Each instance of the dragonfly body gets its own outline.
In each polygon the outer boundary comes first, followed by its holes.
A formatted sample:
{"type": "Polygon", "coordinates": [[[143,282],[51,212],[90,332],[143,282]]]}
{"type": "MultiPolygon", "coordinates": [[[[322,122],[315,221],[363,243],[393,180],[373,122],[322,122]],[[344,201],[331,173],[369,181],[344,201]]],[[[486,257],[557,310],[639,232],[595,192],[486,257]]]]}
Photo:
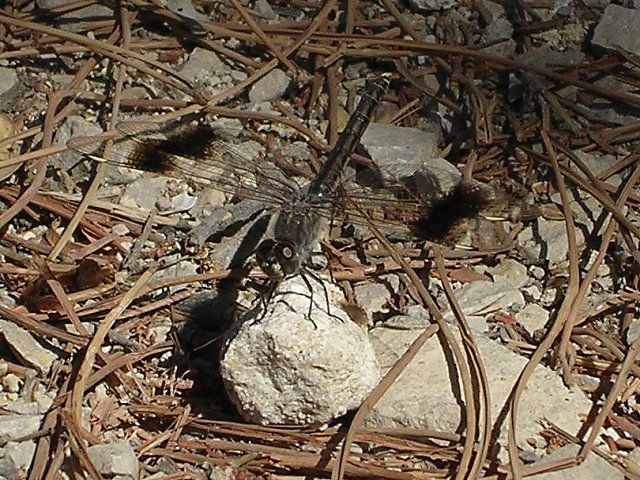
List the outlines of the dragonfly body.
{"type": "Polygon", "coordinates": [[[318,205],[326,204],[336,191],[340,177],[343,173],[351,156],[370,122],[371,115],[388,88],[390,81],[388,75],[369,82],[366,91],[342,132],[334,148],[316,176],[302,193],[296,195],[292,202],[285,204],[279,213],[274,227],[274,239],[265,240],[259,245],[256,256],[261,269],[272,279],[279,280],[298,273],[302,265],[307,261],[314,243],[317,241],[323,223],[321,216],[315,214],[318,205]]]}

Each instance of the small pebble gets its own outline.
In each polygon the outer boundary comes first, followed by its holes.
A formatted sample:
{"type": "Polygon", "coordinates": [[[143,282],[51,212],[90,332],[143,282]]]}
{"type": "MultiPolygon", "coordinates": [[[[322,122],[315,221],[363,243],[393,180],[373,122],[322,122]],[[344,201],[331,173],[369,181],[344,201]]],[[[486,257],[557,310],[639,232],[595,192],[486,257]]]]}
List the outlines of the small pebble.
{"type": "Polygon", "coordinates": [[[19,392],[20,388],[21,380],[17,375],[9,373],[2,380],[2,384],[4,391],[8,392],[15,393],[19,392]]]}

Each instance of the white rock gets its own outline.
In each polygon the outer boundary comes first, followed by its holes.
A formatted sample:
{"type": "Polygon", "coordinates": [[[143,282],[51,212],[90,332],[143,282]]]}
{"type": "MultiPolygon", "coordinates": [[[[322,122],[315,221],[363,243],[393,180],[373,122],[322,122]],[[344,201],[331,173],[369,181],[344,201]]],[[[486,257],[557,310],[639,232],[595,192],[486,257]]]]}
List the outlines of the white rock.
{"type": "Polygon", "coordinates": [[[521,290],[526,301],[536,301],[540,299],[542,295],[542,293],[537,285],[531,285],[521,290]]]}
{"type": "MultiPolygon", "coordinates": [[[[152,276],[151,281],[157,281],[162,279],[177,278],[183,276],[195,275],[198,271],[198,266],[195,262],[184,260],[173,263],[174,257],[177,261],[179,256],[168,256],[163,258],[168,262],[169,266],[157,272],[152,276]]],[[[169,291],[172,293],[194,286],[193,285],[181,284],[169,287],[169,291]]]]}
{"type": "Polygon", "coordinates": [[[357,302],[367,314],[370,319],[377,313],[384,313],[389,311],[387,303],[392,297],[393,292],[398,291],[399,285],[399,280],[397,276],[393,275],[385,275],[379,279],[381,283],[377,283],[366,282],[355,286],[354,291],[357,302]]]}
{"type": "Polygon", "coordinates": [[[527,283],[528,279],[527,268],[519,262],[513,259],[505,258],[501,263],[489,270],[489,272],[492,276],[494,280],[500,279],[505,281],[516,288],[521,288],[527,283]]]}
{"type": "Polygon", "coordinates": [[[515,315],[516,320],[526,329],[528,333],[533,334],[535,331],[544,327],[548,321],[550,316],[548,311],[536,304],[528,304],[527,306],[515,315]]]}
{"type": "MultiPolygon", "coordinates": [[[[513,307],[520,307],[525,304],[523,296],[518,290],[508,283],[503,280],[493,282],[479,281],[466,284],[462,287],[454,291],[459,304],[466,316],[477,316],[484,317],[492,313],[499,311],[506,311],[513,307]]],[[[449,309],[443,316],[449,321],[453,321],[455,317],[449,309]]]]}
{"type": "Polygon", "coordinates": [[[150,211],[154,209],[159,198],[162,196],[170,177],[158,176],[150,178],[139,178],[131,182],[126,188],[120,202],[123,205],[150,211]]]}
{"type": "Polygon", "coordinates": [[[7,392],[18,393],[20,390],[20,386],[21,382],[20,377],[14,374],[6,374],[2,379],[2,384],[3,390],[7,392]]]}
{"type": "Polygon", "coordinates": [[[373,349],[365,332],[348,318],[334,297],[343,295],[331,284],[325,284],[330,298],[330,314],[327,313],[325,292],[315,279],[309,279],[313,292],[313,307],[309,318],[309,288],[299,275],[281,283],[278,290],[270,300],[262,318],[250,316],[240,324],[237,331],[227,343],[221,360],[221,372],[227,393],[243,417],[250,422],[266,424],[310,424],[325,423],[358,406],[378,381],[379,373],[373,349]]]}
{"type": "Polygon", "coordinates": [[[171,198],[171,213],[182,212],[189,210],[195,206],[198,199],[198,197],[189,195],[185,193],[181,193],[171,198]]]}
{"type": "MultiPolygon", "coordinates": [[[[445,355],[438,339],[434,337],[425,345],[396,382],[375,407],[365,423],[370,427],[405,427],[453,432],[460,432],[464,427],[463,407],[460,402],[461,383],[457,376],[452,382],[450,362],[445,355]]],[[[535,370],[520,401],[517,423],[517,435],[518,445],[521,449],[530,451],[534,448],[526,441],[530,438],[536,438],[538,447],[544,445],[545,441],[539,434],[544,428],[537,422],[545,418],[574,435],[578,433],[581,427],[580,416],[588,413],[593,405],[579,389],[569,390],[556,373],[540,365],[535,370]]],[[[509,395],[527,360],[483,335],[475,335],[476,341],[488,375],[491,404],[492,422],[500,418],[498,444],[505,448],[508,423],[502,416],[509,395]]],[[[369,332],[383,373],[391,367],[422,330],[393,330],[377,327],[369,332]]],[[[504,459],[506,451],[502,450],[500,458],[504,459]]]]}

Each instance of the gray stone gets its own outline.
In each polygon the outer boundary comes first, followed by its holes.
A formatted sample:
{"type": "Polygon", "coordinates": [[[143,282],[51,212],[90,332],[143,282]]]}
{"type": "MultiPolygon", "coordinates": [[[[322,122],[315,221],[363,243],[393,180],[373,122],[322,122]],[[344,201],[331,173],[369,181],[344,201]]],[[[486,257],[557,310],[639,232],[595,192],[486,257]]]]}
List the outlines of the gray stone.
{"type": "MultiPolygon", "coordinates": [[[[518,237],[519,245],[522,248],[521,253],[527,258],[534,262],[544,262],[553,267],[567,258],[568,248],[568,242],[565,221],[548,220],[540,216],[535,222],[533,230],[531,226],[523,230],[518,237]]],[[[578,246],[584,242],[584,237],[583,233],[580,229],[576,229],[576,239],[578,246]]]]}
{"type": "Polygon", "coordinates": [[[637,340],[640,335],[640,319],[634,319],[631,323],[627,330],[626,335],[626,341],[628,345],[630,345],[637,340]]]}
{"type": "Polygon", "coordinates": [[[456,4],[456,0],[408,0],[411,7],[416,9],[430,11],[434,11],[448,9],[456,4]]]}
{"type": "Polygon", "coordinates": [[[13,309],[16,305],[16,299],[12,296],[12,292],[8,291],[5,287],[0,286],[0,304],[5,306],[7,308],[13,309]]]}
{"type": "MultiPolygon", "coordinates": [[[[254,225],[248,221],[260,211],[264,209],[264,205],[252,200],[245,200],[235,204],[228,205],[216,209],[204,218],[190,233],[190,238],[191,242],[197,245],[201,245],[211,236],[221,233],[230,226],[234,224],[244,224],[238,234],[231,237],[224,237],[216,248],[211,254],[211,260],[217,261],[225,268],[229,268],[229,262],[235,254],[241,241],[254,225]]],[[[253,247],[257,247],[257,242],[253,247]]]]}
{"type": "MultiPolygon", "coordinates": [[[[567,469],[544,473],[539,474],[535,476],[536,480],[583,480],[587,479],[592,480],[622,480],[625,478],[624,474],[608,462],[603,458],[593,452],[591,452],[581,464],[567,469]]],[[[578,453],[580,449],[580,445],[570,444],[559,448],[532,465],[539,467],[549,463],[565,459],[574,458],[578,453]]]]}
{"type": "Polygon", "coordinates": [[[205,217],[211,214],[213,210],[215,210],[223,206],[226,201],[226,194],[220,190],[210,187],[205,187],[198,195],[196,204],[188,211],[194,218],[205,217]]]}
{"type": "Polygon", "coordinates": [[[482,48],[483,52],[504,57],[511,58],[516,51],[518,45],[513,39],[509,38],[509,39],[498,42],[499,43],[492,44],[482,48]]]}
{"type": "MultiPolygon", "coordinates": [[[[627,125],[630,123],[638,121],[640,117],[640,111],[632,106],[627,106],[610,100],[603,97],[595,97],[589,104],[589,111],[598,118],[616,125],[627,125]]],[[[622,81],[616,76],[611,76],[607,75],[599,78],[594,81],[594,85],[598,87],[614,91],[631,95],[637,95],[637,89],[632,85],[627,82],[622,81]]],[[[640,9],[635,11],[640,14],[640,9]]]]}
{"type": "Polygon", "coordinates": [[[307,142],[297,141],[285,146],[282,149],[282,154],[287,158],[295,162],[308,162],[312,159],[312,155],[307,142]]]}
{"type": "Polygon", "coordinates": [[[313,303],[309,318],[310,294],[308,286],[298,275],[281,283],[264,312],[254,310],[245,317],[227,342],[221,361],[221,372],[227,393],[244,419],[253,423],[273,424],[323,424],[358,406],[378,381],[379,373],[373,349],[365,332],[348,318],[340,306],[341,293],[333,285],[325,283],[326,292],[329,296],[329,314],[327,310],[324,288],[314,279],[310,279],[313,303]]]}
{"type": "Polygon", "coordinates": [[[0,409],[6,412],[9,412],[21,415],[31,416],[35,416],[46,413],[52,403],[52,399],[43,394],[42,390],[36,389],[33,396],[37,396],[36,401],[25,401],[23,397],[17,401],[10,401],[0,400],[0,409]]]}
{"type": "MultiPolygon", "coordinates": [[[[615,166],[622,158],[618,159],[616,156],[609,154],[601,154],[589,152],[584,152],[580,150],[573,150],[574,153],[594,176],[598,176],[603,172],[615,166]]],[[[577,166],[576,167],[572,161],[570,164],[570,168],[576,172],[581,173],[577,166]]]]}
{"type": "Polygon", "coordinates": [[[163,342],[167,340],[170,333],[172,331],[173,325],[171,318],[164,316],[155,316],[152,320],[149,325],[149,336],[152,343],[155,344],[163,342]]]}
{"type": "Polygon", "coordinates": [[[0,96],[1,96],[7,93],[12,89],[16,87],[19,81],[15,68],[9,67],[0,67],[0,96]]]}
{"type": "Polygon", "coordinates": [[[287,74],[281,70],[276,68],[254,83],[249,92],[249,98],[250,102],[255,103],[267,102],[281,98],[290,84],[291,80],[287,74]]]}
{"type": "MultiPolygon", "coordinates": [[[[73,138],[94,136],[102,133],[102,129],[96,124],[85,119],[79,115],[71,115],[66,120],[55,132],[55,145],[67,144],[73,138]]],[[[55,167],[64,171],[68,171],[83,158],[82,154],[71,150],[51,156],[50,160],[55,167]]],[[[100,146],[96,143],[95,147],[96,149],[100,146]]],[[[110,181],[109,176],[106,180],[110,181]]]]}
{"type": "MultiPolygon", "coordinates": [[[[479,281],[466,284],[461,288],[455,290],[455,294],[459,304],[466,317],[485,317],[497,311],[507,311],[512,308],[518,308],[524,305],[524,299],[522,295],[518,290],[508,283],[502,280],[498,280],[494,282],[479,281]]],[[[449,309],[443,316],[449,321],[453,321],[455,317],[449,309]]]]}
{"type": "Polygon", "coordinates": [[[134,86],[123,90],[122,97],[123,99],[132,100],[139,100],[149,98],[149,94],[148,90],[144,87],[139,86],[139,87],[134,86]]]}
{"type": "MultiPolygon", "coordinates": [[[[450,360],[444,353],[438,338],[431,338],[374,408],[364,424],[368,427],[398,427],[424,429],[452,432],[459,432],[464,426],[463,408],[460,402],[461,383],[458,377],[451,378],[450,360]]],[[[589,413],[592,402],[577,389],[571,390],[567,389],[558,375],[545,367],[538,365],[528,383],[519,406],[520,415],[517,420],[517,443],[523,451],[532,451],[545,445],[545,440],[540,434],[545,428],[538,423],[545,418],[574,435],[581,429],[580,416],[589,413]],[[535,439],[536,445],[529,444],[530,439],[535,439]]],[[[499,457],[505,459],[507,440],[508,420],[501,418],[514,384],[528,360],[482,335],[476,335],[476,340],[482,360],[487,369],[493,423],[500,417],[498,445],[504,448],[499,457]]],[[[381,369],[386,372],[422,331],[378,328],[374,328],[370,334],[381,369]]]]}
{"type": "MultiPolygon", "coordinates": [[[[8,459],[18,472],[22,470],[26,472],[31,464],[35,450],[35,441],[25,439],[38,431],[42,421],[42,416],[38,414],[12,414],[0,415],[0,444],[3,445],[0,456],[8,459]]],[[[5,410],[10,411],[12,404],[24,404],[24,402],[19,401],[6,404],[5,410]]]]}
{"type": "Polygon", "coordinates": [[[23,364],[35,369],[42,375],[46,375],[49,371],[53,363],[58,358],[55,354],[45,348],[26,330],[10,322],[4,320],[0,320],[0,332],[16,357],[20,359],[23,364]]]}
{"type": "Polygon", "coordinates": [[[56,22],[56,26],[71,32],[84,32],[86,27],[86,22],[112,21],[114,16],[114,11],[106,6],[99,4],[92,4],[87,7],[71,11],[58,17],[56,22]]]}
{"type": "Polygon", "coordinates": [[[139,471],[138,461],[134,449],[127,441],[113,442],[115,443],[94,445],[88,448],[87,452],[91,460],[101,474],[111,476],[117,475],[126,478],[137,480],[139,471]]]}
{"type": "MultiPolygon", "coordinates": [[[[179,255],[166,257],[162,258],[169,263],[169,266],[155,273],[150,281],[158,281],[161,279],[178,278],[178,277],[194,275],[198,273],[199,265],[195,262],[184,259],[181,259],[179,255]]],[[[193,284],[180,284],[169,287],[169,292],[174,293],[184,289],[193,287],[193,284]]]]}
{"type": "Polygon", "coordinates": [[[483,3],[494,19],[500,17],[505,17],[507,14],[505,7],[502,3],[492,0],[485,0],[483,3]]]}
{"type": "MultiPolygon", "coordinates": [[[[573,66],[580,65],[584,60],[584,55],[581,51],[566,49],[568,50],[558,51],[546,46],[541,48],[529,51],[516,56],[516,60],[525,64],[548,68],[553,68],[559,66],[573,66]]],[[[519,100],[530,101],[530,97],[544,88],[544,79],[539,75],[529,72],[510,73],[509,78],[508,98],[511,103],[519,100]]],[[[564,98],[575,97],[575,89],[571,90],[572,87],[568,87],[560,92],[564,98]]]]}
{"type": "Polygon", "coordinates": [[[41,415],[13,414],[8,414],[6,415],[0,415],[0,434],[5,441],[18,441],[22,438],[33,434],[39,430],[42,419],[41,415]]]}
{"type": "Polygon", "coordinates": [[[155,204],[155,208],[156,208],[158,212],[165,214],[173,210],[173,204],[171,199],[165,196],[161,196],[156,200],[155,204]]]}
{"type": "Polygon", "coordinates": [[[537,330],[542,329],[547,323],[550,316],[548,311],[536,304],[529,304],[514,316],[517,322],[525,328],[529,334],[533,334],[537,330]]]}
{"type": "MultiPolygon", "coordinates": [[[[603,172],[614,166],[624,159],[622,157],[618,158],[614,155],[606,154],[601,155],[596,153],[584,152],[577,150],[573,152],[581,161],[584,165],[594,176],[598,176],[603,172]]],[[[619,187],[623,181],[623,175],[618,173],[608,177],[605,183],[614,187],[619,187]]],[[[600,207],[590,216],[595,217],[602,211],[601,203],[593,202],[587,207],[600,207]]],[[[579,174],[584,175],[572,161],[569,168],[579,174]]],[[[582,192],[582,199],[593,199],[589,194],[582,192]]],[[[554,198],[559,201],[559,194],[554,198]]],[[[577,209],[573,208],[574,212],[577,209]]]]}
{"type": "Polygon", "coordinates": [[[616,45],[636,55],[640,54],[640,10],[626,8],[613,4],[609,4],[606,8],[599,22],[594,31],[591,45],[594,53],[600,55],[614,50],[616,45]]]}
{"type": "Polygon", "coordinates": [[[526,267],[518,261],[508,258],[504,258],[501,263],[494,267],[489,269],[488,272],[494,280],[502,280],[510,284],[515,288],[521,288],[528,282],[528,272],[526,267]]]}
{"type": "MultiPolygon", "coordinates": [[[[444,161],[454,169],[452,165],[444,160],[435,158],[438,152],[437,145],[438,134],[430,133],[411,127],[401,127],[387,124],[371,123],[362,137],[361,143],[379,168],[384,176],[395,180],[411,175],[424,165],[444,161]]],[[[440,167],[440,162],[435,165],[440,167]]]]}
{"type": "Polygon", "coordinates": [[[386,275],[379,278],[379,282],[372,283],[370,282],[363,283],[355,286],[354,291],[357,303],[363,308],[369,318],[373,318],[373,315],[377,313],[385,313],[389,311],[385,304],[391,299],[393,292],[397,291],[399,287],[399,280],[397,276],[393,275],[386,275]]]}
{"type": "MultiPolygon", "coordinates": [[[[590,393],[595,392],[602,387],[603,387],[603,383],[609,382],[609,380],[584,374],[574,374],[573,376],[577,386],[585,393],[590,393]]],[[[607,389],[603,388],[600,390],[603,391],[607,389]]]]}
{"type": "MultiPolygon", "coordinates": [[[[150,211],[156,207],[156,203],[163,194],[167,186],[167,182],[172,178],[160,176],[145,178],[139,178],[128,184],[120,200],[120,204],[125,206],[137,208],[150,211]]],[[[131,172],[139,176],[141,172],[131,172]]]]}
{"type": "Polygon", "coordinates": [[[220,75],[224,75],[230,73],[230,67],[225,64],[216,53],[211,51],[200,48],[195,48],[190,54],[188,59],[182,66],[180,70],[181,74],[203,87],[210,93],[216,93],[222,89],[220,75]]]}
{"type": "Polygon", "coordinates": [[[16,466],[11,458],[3,455],[0,459],[0,480],[20,480],[20,478],[24,478],[25,476],[20,474],[18,467],[16,466]]]}
{"type": "Polygon", "coordinates": [[[640,472],[640,447],[635,447],[629,454],[625,460],[624,465],[631,471],[636,472],[640,472]]]}
{"type": "Polygon", "coordinates": [[[194,8],[191,0],[167,0],[166,4],[166,8],[187,20],[189,25],[194,33],[200,34],[206,31],[200,22],[205,22],[210,21],[208,17],[199,12],[194,8]]]}
{"type": "Polygon", "coordinates": [[[503,40],[510,39],[513,34],[514,30],[513,26],[508,19],[501,17],[496,19],[487,26],[481,38],[483,43],[490,43],[503,40]]]}
{"type": "Polygon", "coordinates": [[[25,440],[27,441],[13,442],[9,442],[2,450],[3,456],[13,464],[19,473],[19,478],[23,479],[27,477],[23,472],[28,472],[34,457],[36,445],[35,441],[31,440],[25,440]]]}
{"type": "Polygon", "coordinates": [[[245,81],[248,77],[248,75],[246,72],[238,70],[231,70],[229,74],[234,82],[237,83],[245,81]]]}
{"type": "Polygon", "coordinates": [[[260,15],[263,19],[270,20],[275,20],[277,17],[268,1],[266,0],[256,0],[254,7],[255,12],[260,15]]]}
{"type": "Polygon", "coordinates": [[[574,50],[565,50],[561,51],[553,50],[547,47],[537,48],[539,49],[530,50],[517,56],[516,60],[525,64],[543,67],[562,66],[576,66],[582,64],[584,61],[585,56],[582,52],[574,50]]]}

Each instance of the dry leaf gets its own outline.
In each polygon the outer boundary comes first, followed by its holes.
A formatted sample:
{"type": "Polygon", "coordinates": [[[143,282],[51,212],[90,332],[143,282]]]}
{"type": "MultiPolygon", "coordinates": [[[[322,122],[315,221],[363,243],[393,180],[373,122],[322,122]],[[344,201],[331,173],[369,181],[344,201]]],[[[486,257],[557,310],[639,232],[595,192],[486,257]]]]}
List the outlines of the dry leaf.
{"type": "Polygon", "coordinates": [[[448,271],[449,278],[453,281],[458,281],[462,283],[468,283],[476,281],[490,281],[490,279],[485,275],[479,273],[472,269],[466,268],[460,268],[460,269],[448,271]]]}

